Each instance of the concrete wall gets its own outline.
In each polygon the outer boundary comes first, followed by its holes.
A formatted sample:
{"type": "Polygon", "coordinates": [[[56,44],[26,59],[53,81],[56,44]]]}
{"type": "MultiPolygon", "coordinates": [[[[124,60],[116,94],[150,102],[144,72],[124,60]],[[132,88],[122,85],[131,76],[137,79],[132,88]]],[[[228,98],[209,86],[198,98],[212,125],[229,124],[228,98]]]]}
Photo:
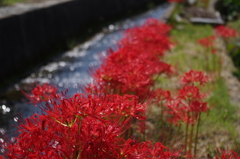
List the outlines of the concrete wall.
{"type": "Polygon", "coordinates": [[[70,38],[76,35],[80,32],[86,32],[88,25],[97,25],[100,21],[100,19],[108,19],[122,14],[132,7],[132,9],[141,7],[145,5],[149,2],[164,2],[164,0],[73,0],[46,8],[39,9],[22,14],[13,16],[0,20],[0,81],[1,85],[6,85],[10,83],[11,79],[21,75],[25,71],[36,64],[40,62],[60,45],[66,45],[66,39],[70,38]]]}

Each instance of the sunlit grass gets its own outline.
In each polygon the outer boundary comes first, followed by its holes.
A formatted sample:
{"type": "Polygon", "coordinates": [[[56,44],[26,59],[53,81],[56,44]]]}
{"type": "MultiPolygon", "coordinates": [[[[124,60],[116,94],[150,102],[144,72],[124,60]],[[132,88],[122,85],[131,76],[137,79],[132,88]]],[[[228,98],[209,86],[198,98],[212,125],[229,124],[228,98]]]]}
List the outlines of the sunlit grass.
{"type": "Polygon", "coordinates": [[[12,5],[18,2],[23,2],[28,0],[0,0],[0,6],[7,5],[12,5]]]}
{"type": "MultiPolygon", "coordinates": [[[[236,125],[239,121],[238,111],[236,106],[231,104],[229,94],[223,79],[219,78],[212,81],[207,87],[206,91],[209,92],[209,96],[208,100],[209,104],[212,108],[208,114],[204,114],[202,117],[199,136],[206,139],[201,140],[210,140],[205,142],[209,142],[206,149],[210,153],[214,152],[217,148],[221,147],[229,149],[233,149],[237,151],[239,147],[231,143],[237,142],[237,134],[236,125]],[[223,140],[219,139],[219,135],[223,135],[223,140]],[[228,142],[225,146],[224,144],[228,142]]],[[[184,24],[186,25],[176,26],[179,28],[171,30],[171,35],[172,41],[176,44],[172,50],[167,55],[165,59],[166,62],[174,66],[175,66],[177,74],[173,79],[159,78],[156,86],[162,87],[165,89],[172,89],[173,87],[177,88],[176,84],[182,74],[187,71],[191,69],[195,70],[199,70],[207,72],[211,75],[215,71],[212,63],[210,66],[210,70],[206,70],[206,61],[203,55],[206,53],[206,49],[205,49],[196,42],[200,39],[209,36],[213,34],[213,28],[207,25],[196,25],[184,24]]],[[[211,54],[212,57],[216,56],[215,54],[211,54]]]]}

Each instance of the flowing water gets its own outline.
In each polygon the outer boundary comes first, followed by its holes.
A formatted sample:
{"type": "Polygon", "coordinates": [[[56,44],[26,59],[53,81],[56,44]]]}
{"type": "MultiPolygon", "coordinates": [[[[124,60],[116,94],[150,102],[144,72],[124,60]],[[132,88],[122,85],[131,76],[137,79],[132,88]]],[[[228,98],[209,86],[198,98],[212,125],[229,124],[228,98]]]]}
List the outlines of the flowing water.
{"type": "Polygon", "coordinates": [[[37,70],[28,77],[17,83],[4,94],[4,99],[0,99],[0,132],[8,135],[13,138],[16,128],[11,125],[16,125],[19,120],[20,116],[24,117],[28,117],[34,113],[38,112],[41,113],[40,109],[39,109],[32,104],[25,102],[28,100],[24,98],[20,90],[28,90],[32,87],[34,83],[39,82],[40,84],[46,82],[55,85],[59,89],[63,91],[67,89],[70,96],[79,91],[79,87],[86,84],[91,82],[92,80],[88,73],[90,68],[91,69],[99,67],[100,63],[100,56],[106,56],[106,53],[109,48],[116,49],[117,47],[117,43],[121,38],[123,34],[124,30],[132,27],[141,25],[149,18],[154,18],[159,19],[163,14],[169,6],[167,3],[141,14],[127,18],[127,19],[120,21],[114,23],[104,27],[101,32],[98,33],[89,39],[85,42],[80,44],[71,50],[63,53],[59,56],[52,60],[51,62],[37,70]]]}

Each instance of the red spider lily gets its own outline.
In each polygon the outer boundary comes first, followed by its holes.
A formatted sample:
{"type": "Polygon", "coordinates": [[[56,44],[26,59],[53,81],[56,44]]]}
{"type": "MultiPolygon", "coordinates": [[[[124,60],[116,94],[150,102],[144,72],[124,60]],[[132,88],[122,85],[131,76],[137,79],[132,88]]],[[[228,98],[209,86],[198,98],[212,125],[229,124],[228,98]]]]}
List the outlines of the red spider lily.
{"type": "Polygon", "coordinates": [[[171,95],[170,91],[161,89],[160,87],[159,89],[158,89],[154,91],[153,92],[152,96],[155,100],[159,102],[160,101],[166,100],[170,100],[171,99],[171,95]]]}
{"type": "Polygon", "coordinates": [[[51,105],[47,105],[43,110],[44,111],[60,123],[64,125],[70,126],[79,118],[83,118],[89,116],[93,117],[99,120],[104,121],[104,117],[109,117],[113,118],[115,116],[133,117],[141,120],[145,120],[145,112],[147,108],[147,104],[138,104],[138,98],[133,95],[126,95],[122,96],[118,95],[94,96],[88,95],[90,96],[86,97],[82,94],[75,94],[72,98],[68,99],[63,99],[58,102],[51,103],[51,105]]]}
{"type": "Polygon", "coordinates": [[[128,29],[125,34],[125,37],[120,41],[120,45],[123,46],[130,48],[139,52],[145,52],[147,51],[150,56],[153,55],[162,56],[164,53],[164,51],[169,50],[171,45],[172,45],[169,40],[167,36],[167,35],[171,28],[167,25],[158,21],[159,20],[154,19],[150,19],[146,21],[146,22],[143,26],[131,29],[128,29]]]}
{"type": "Polygon", "coordinates": [[[132,117],[137,119],[144,120],[145,116],[146,105],[138,104],[138,97],[131,95],[127,95],[121,96],[117,95],[97,96],[85,96],[81,94],[77,94],[69,99],[62,99],[59,101],[51,102],[43,108],[42,108],[46,115],[38,115],[36,114],[26,119],[26,123],[22,123],[18,128],[19,135],[14,143],[10,142],[2,146],[6,149],[5,153],[10,159],[15,158],[77,158],[78,155],[82,158],[115,158],[115,156],[119,156],[119,142],[121,142],[123,133],[129,128],[132,117]]]}
{"type": "Polygon", "coordinates": [[[139,143],[137,141],[130,139],[128,139],[124,144],[124,146],[121,151],[121,154],[123,158],[132,159],[144,158],[149,159],[162,159],[175,158],[179,157],[179,152],[175,152],[175,153],[168,150],[168,148],[158,142],[153,145],[150,141],[139,143]]]}
{"type": "Polygon", "coordinates": [[[198,40],[198,43],[204,47],[209,48],[213,48],[214,46],[214,41],[216,38],[216,37],[212,35],[213,36],[206,37],[198,40]]]}
{"type": "Polygon", "coordinates": [[[81,145],[82,146],[78,148],[81,150],[81,158],[115,158],[120,155],[119,154],[119,149],[120,147],[119,142],[123,139],[119,136],[127,129],[125,128],[127,123],[123,123],[119,124],[118,122],[114,123],[105,123],[97,122],[93,117],[90,121],[88,116],[82,125],[79,140],[81,142],[79,146],[81,145]]]}
{"type": "Polygon", "coordinates": [[[221,155],[219,156],[215,156],[215,159],[240,159],[240,157],[237,153],[232,150],[220,150],[221,155]]]}
{"type": "Polygon", "coordinates": [[[60,124],[53,120],[49,119],[46,128],[44,129],[39,128],[36,122],[32,121],[33,130],[29,131],[25,131],[25,129],[19,129],[23,133],[16,139],[16,143],[7,146],[8,151],[6,156],[10,158],[39,158],[37,157],[46,158],[72,158],[77,157],[74,155],[79,155],[83,158],[92,158],[95,156],[99,156],[96,158],[111,158],[117,155],[117,152],[119,136],[125,131],[125,127],[127,123],[118,124],[117,122],[116,124],[105,122],[101,122],[95,118],[87,117],[82,120],[80,130],[79,129],[77,124],[75,124],[70,128],[60,124]],[[77,153],[81,151],[81,154],[77,153]]]}
{"type": "Polygon", "coordinates": [[[167,109],[165,112],[167,116],[169,122],[173,123],[173,124],[177,125],[182,122],[193,124],[197,121],[198,118],[200,113],[205,112],[206,112],[210,109],[209,108],[206,102],[195,100],[188,103],[185,102],[179,99],[175,99],[166,104],[167,109]]]}
{"type": "Polygon", "coordinates": [[[205,96],[206,98],[206,95],[200,93],[200,91],[198,87],[194,86],[184,86],[179,90],[178,95],[178,97],[177,98],[184,102],[180,103],[182,104],[181,110],[185,111],[182,113],[184,118],[185,122],[193,123],[196,121],[197,121],[199,113],[206,112],[210,109],[209,108],[207,105],[207,103],[202,101],[205,96]]]}
{"type": "Polygon", "coordinates": [[[141,143],[137,143],[130,140],[125,141],[122,137],[123,133],[128,129],[131,116],[140,119],[145,119],[142,115],[145,111],[145,106],[137,103],[138,100],[136,96],[130,95],[121,96],[117,95],[97,96],[85,96],[81,94],[77,94],[69,99],[62,99],[59,101],[51,102],[42,110],[46,113],[42,115],[36,114],[26,119],[26,123],[22,123],[18,128],[19,135],[14,142],[5,142],[2,146],[5,150],[5,154],[9,159],[22,158],[31,158],[29,159],[40,158],[44,159],[51,158],[55,159],[66,158],[84,158],[82,159],[95,158],[101,159],[108,158],[118,159],[125,158],[164,158],[176,157],[180,154],[171,152],[160,143],[153,144],[149,141],[141,143]]]}
{"type": "Polygon", "coordinates": [[[165,112],[167,116],[169,122],[173,123],[173,124],[177,125],[181,122],[184,121],[185,112],[185,108],[181,100],[177,99],[173,99],[166,104],[167,110],[165,112]]]}
{"type": "Polygon", "coordinates": [[[183,108],[183,112],[182,121],[184,121],[186,123],[195,124],[197,122],[198,118],[201,113],[206,112],[210,109],[209,108],[206,102],[198,101],[193,101],[186,104],[184,102],[183,108]]]}
{"type": "Polygon", "coordinates": [[[205,97],[205,96],[206,95],[200,94],[199,88],[195,86],[187,85],[188,86],[183,86],[178,92],[178,97],[179,99],[188,100],[199,100],[205,97]]]}
{"type": "Polygon", "coordinates": [[[181,78],[181,83],[185,85],[195,85],[193,84],[200,83],[198,84],[203,85],[209,81],[209,77],[207,75],[203,75],[205,74],[201,71],[190,70],[190,71],[185,73],[181,78]]]}
{"type": "Polygon", "coordinates": [[[229,28],[225,26],[222,25],[215,28],[215,29],[218,35],[224,37],[225,38],[236,37],[237,35],[237,34],[236,30],[229,28]]]}
{"type": "MultiPolygon", "coordinates": [[[[158,73],[159,74],[166,72],[167,73],[171,73],[171,66],[163,62],[160,62],[158,58],[154,57],[153,56],[150,60],[147,54],[137,54],[137,52],[129,51],[124,47],[117,51],[112,53],[106,60],[104,64],[97,70],[93,76],[96,81],[96,85],[99,87],[93,85],[94,89],[98,88],[103,89],[99,92],[117,93],[124,94],[133,94],[138,95],[140,99],[144,98],[147,93],[149,93],[149,89],[154,83],[153,79],[153,75],[158,73]]],[[[92,90],[88,88],[88,91],[92,91],[92,90]]]]}
{"type": "Polygon", "coordinates": [[[159,61],[159,58],[164,55],[164,51],[169,50],[171,44],[166,34],[170,31],[170,27],[165,24],[161,23],[157,20],[153,19],[149,19],[145,24],[140,27],[127,30],[124,38],[120,41],[119,45],[119,49],[116,51],[109,50],[108,53],[109,56],[105,59],[103,59],[101,67],[92,74],[95,81],[93,84],[86,86],[88,87],[84,90],[89,93],[95,92],[93,93],[122,94],[134,94],[138,96],[140,100],[144,100],[146,98],[146,94],[150,94],[150,87],[154,84],[153,76],[157,74],[165,73],[169,74],[172,73],[171,66],[165,62],[159,61]]]}
{"type": "Polygon", "coordinates": [[[197,100],[193,100],[195,101],[190,102],[189,106],[187,107],[189,107],[189,111],[192,112],[197,113],[206,112],[210,109],[209,108],[206,102],[202,102],[197,100]]]}
{"type": "MultiPolygon", "coordinates": [[[[159,37],[152,37],[146,38],[145,34],[146,35],[150,34],[148,32],[146,33],[142,33],[144,38],[137,36],[131,37],[133,36],[128,37],[128,36],[120,41],[120,46],[123,46],[131,50],[138,52],[144,52],[150,54],[148,55],[149,57],[154,56],[163,56],[165,51],[169,50],[172,44],[170,43],[169,38],[165,35],[155,35],[159,37]]],[[[137,30],[139,31],[135,31],[139,34],[144,31],[140,30],[137,30]]]]}
{"type": "MultiPolygon", "coordinates": [[[[29,159],[39,158],[39,157],[44,159],[51,158],[63,158],[66,154],[57,147],[56,148],[54,144],[63,142],[62,138],[58,138],[58,134],[57,133],[59,124],[50,120],[45,120],[48,118],[45,116],[33,115],[33,116],[27,119],[26,121],[26,125],[22,124],[19,127],[18,132],[20,132],[20,134],[13,143],[9,141],[10,142],[4,143],[3,149],[4,148],[6,149],[5,154],[9,159],[24,158],[31,158],[29,159]]],[[[59,132],[62,133],[63,129],[59,132]]]]}
{"type": "MultiPolygon", "coordinates": [[[[1,145],[5,150],[5,154],[9,159],[18,158],[80,158],[84,159],[93,158],[103,159],[108,158],[118,159],[125,158],[133,159],[142,158],[160,158],[164,159],[177,157],[178,153],[172,153],[160,143],[153,144],[149,141],[138,143],[130,139],[125,141],[123,138],[133,122],[138,123],[141,133],[144,133],[146,127],[145,123],[146,117],[145,117],[147,106],[146,104],[139,104],[139,99],[144,99],[148,93],[152,94],[150,88],[154,83],[153,79],[154,75],[164,73],[171,74],[171,66],[160,60],[166,50],[170,50],[171,44],[167,35],[170,30],[170,27],[153,19],[149,19],[143,26],[136,28],[127,30],[124,38],[120,41],[118,51],[108,51],[109,57],[103,60],[103,64],[93,75],[95,83],[89,85],[85,90],[91,95],[87,95],[77,93],[73,97],[67,98],[62,95],[56,94],[57,90],[54,86],[49,85],[46,83],[41,86],[37,85],[33,90],[30,95],[23,93],[35,104],[45,101],[46,105],[40,107],[44,114],[40,115],[36,114],[26,119],[25,122],[18,126],[18,131],[19,135],[13,143],[9,141],[1,145]],[[127,93],[136,95],[122,95],[127,93]],[[118,93],[121,95],[112,95],[118,93]]],[[[159,89],[154,96],[159,100],[168,100],[170,93],[159,89]]]]}
{"type": "Polygon", "coordinates": [[[48,84],[49,83],[45,83],[42,85],[38,85],[32,90],[30,95],[22,91],[25,96],[33,103],[35,104],[43,102],[48,101],[51,99],[53,99],[57,97],[57,93],[56,95],[57,90],[56,87],[53,86],[48,84]]]}
{"type": "Polygon", "coordinates": [[[181,83],[183,84],[182,88],[179,89],[178,94],[176,98],[172,98],[166,105],[167,108],[166,113],[168,120],[176,125],[180,122],[184,122],[188,123],[193,124],[197,121],[199,114],[203,112],[207,112],[209,109],[209,107],[206,102],[202,101],[206,96],[206,94],[201,94],[200,90],[196,84],[194,83],[200,83],[198,84],[202,85],[209,81],[208,80],[209,78],[200,71],[198,71],[190,70],[190,71],[184,74],[181,78],[181,83]]]}

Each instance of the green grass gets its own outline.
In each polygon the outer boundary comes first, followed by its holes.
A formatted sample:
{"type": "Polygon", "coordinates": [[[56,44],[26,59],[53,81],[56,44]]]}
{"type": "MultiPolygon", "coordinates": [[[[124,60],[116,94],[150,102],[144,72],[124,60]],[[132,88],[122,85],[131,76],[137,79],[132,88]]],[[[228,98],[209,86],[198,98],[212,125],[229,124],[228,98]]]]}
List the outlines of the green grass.
{"type": "MultiPolygon", "coordinates": [[[[212,108],[208,114],[204,114],[202,117],[199,136],[201,136],[202,140],[206,140],[207,150],[210,153],[214,153],[215,150],[220,147],[233,149],[239,153],[239,146],[235,146],[234,144],[229,144],[237,141],[238,134],[237,136],[236,124],[240,121],[237,113],[238,111],[236,106],[230,103],[230,99],[227,88],[222,77],[217,80],[212,82],[206,86],[208,92],[210,92],[208,101],[212,108]],[[223,134],[222,138],[226,138],[226,141],[220,141],[223,134]],[[213,139],[216,137],[215,141],[213,139]],[[219,139],[219,143],[214,142],[218,142],[219,139]]],[[[168,63],[176,67],[177,73],[176,77],[168,79],[161,77],[158,79],[157,86],[162,88],[167,89],[177,88],[176,84],[179,80],[179,76],[180,76],[185,72],[191,69],[212,73],[214,70],[212,64],[210,67],[211,69],[207,71],[205,66],[206,62],[204,56],[206,50],[196,42],[200,39],[209,36],[213,34],[213,27],[206,25],[200,25],[182,24],[175,27],[179,28],[171,31],[171,35],[172,41],[176,42],[176,46],[166,55],[165,60],[168,63]]]]}
{"type": "Polygon", "coordinates": [[[175,29],[171,31],[171,33],[172,41],[177,44],[176,45],[169,54],[166,58],[166,61],[175,66],[180,73],[181,73],[185,72],[190,70],[188,69],[202,70],[202,72],[205,68],[204,60],[206,52],[205,48],[204,48],[197,43],[199,39],[212,35],[213,31],[213,30],[210,26],[206,25],[202,25],[196,26],[189,24],[183,24],[175,27],[179,28],[180,29],[175,29]]]}
{"type": "MultiPolygon", "coordinates": [[[[208,132],[208,134],[215,133],[224,133],[225,137],[228,136],[229,140],[233,142],[237,142],[238,133],[236,128],[239,121],[238,111],[237,106],[234,105],[230,103],[230,99],[227,88],[223,79],[220,78],[219,80],[215,81],[215,82],[212,87],[213,87],[210,97],[208,100],[208,102],[211,107],[211,109],[208,114],[204,114],[202,119],[201,132],[205,133],[208,132]]],[[[235,145],[231,145],[230,149],[235,149],[235,151],[239,151],[240,150],[236,149],[235,145]]],[[[224,148],[228,148],[223,146],[225,145],[222,145],[224,148]]]]}
{"type": "Polygon", "coordinates": [[[8,5],[12,5],[18,2],[23,2],[28,0],[0,0],[0,6],[8,5]]]}

